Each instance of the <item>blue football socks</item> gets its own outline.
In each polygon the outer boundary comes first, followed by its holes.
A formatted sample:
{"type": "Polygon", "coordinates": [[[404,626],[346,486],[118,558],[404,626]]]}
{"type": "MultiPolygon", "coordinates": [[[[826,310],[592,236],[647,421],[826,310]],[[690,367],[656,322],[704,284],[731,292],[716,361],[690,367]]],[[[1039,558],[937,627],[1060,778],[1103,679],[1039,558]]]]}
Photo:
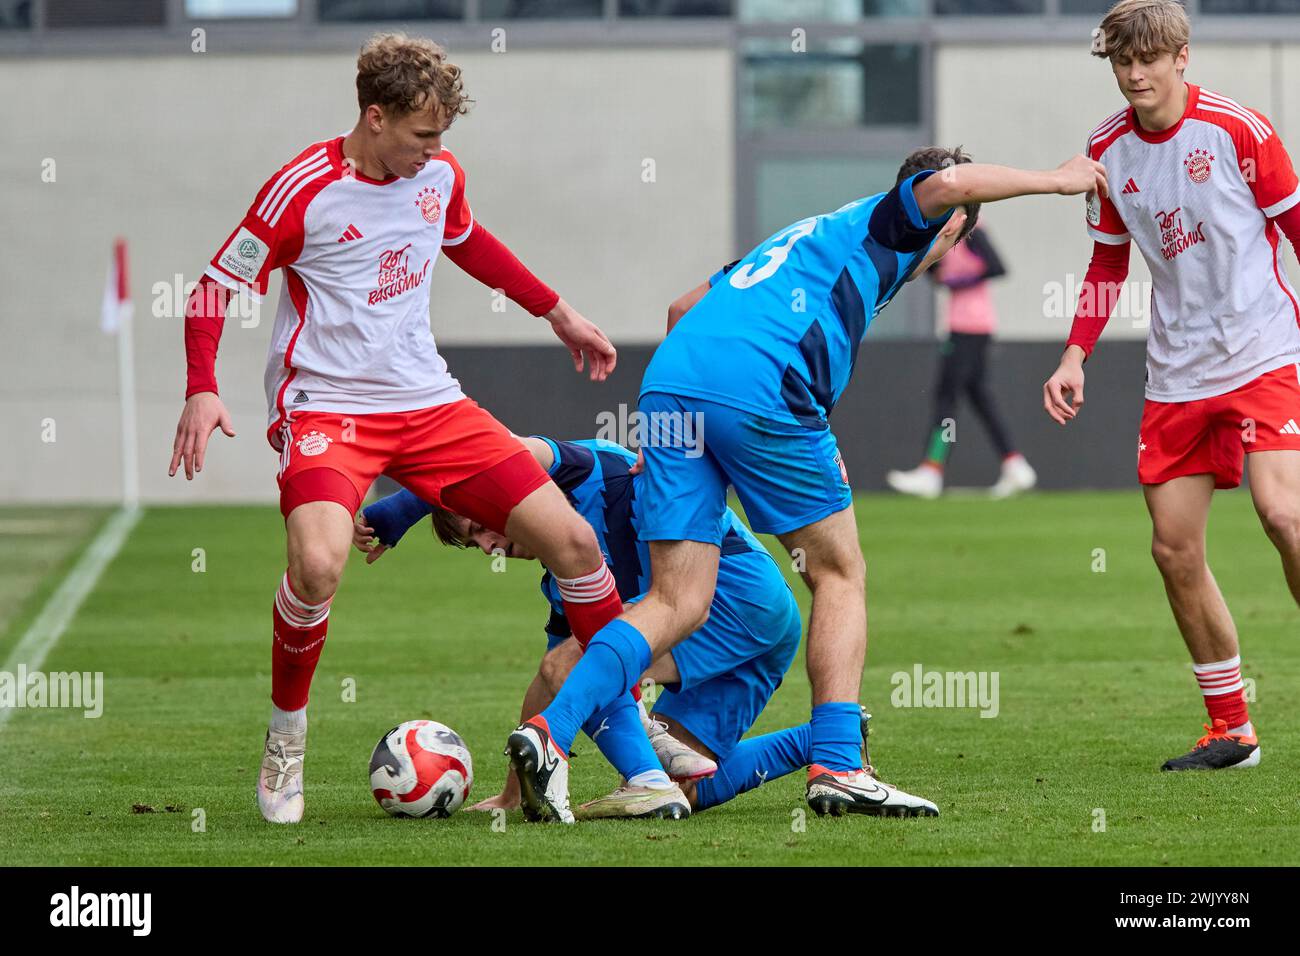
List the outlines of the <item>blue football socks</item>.
{"type": "Polygon", "coordinates": [[[741,741],[719,764],[719,769],[713,777],[698,781],[696,785],[696,810],[703,810],[723,803],[742,793],[800,769],[810,763],[812,729],[810,723],[741,741]]]}
{"type": "Polygon", "coordinates": [[[568,676],[556,697],[542,713],[549,727],[551,738],[560,749],[567,753],[581,727],[593,716],[629,691],[652,661],[649,644],[636,628],[622,619],[614,619],[593,637],[581,659],[568,676]]]}
{"type": "Polygon", "coordinates": [[[828,702],[812,708],[811,726],[812,730],[811,761],[834,771],[853,771],[862,767],[861,747],[862,743],[860,706],[855,702],[828,702]]]}

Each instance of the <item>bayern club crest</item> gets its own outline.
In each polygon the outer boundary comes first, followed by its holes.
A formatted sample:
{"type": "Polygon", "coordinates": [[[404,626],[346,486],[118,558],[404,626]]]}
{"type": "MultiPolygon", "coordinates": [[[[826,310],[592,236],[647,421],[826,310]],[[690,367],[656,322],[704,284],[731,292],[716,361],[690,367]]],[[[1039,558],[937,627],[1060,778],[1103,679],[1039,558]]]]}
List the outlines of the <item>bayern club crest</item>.
{"type": "Polygon", "coordinates": [[[1185,167],[1192,182],[1199,184],[1206,182],[1211,176],[1214,155],[1203,149],[1195,149],[1188,154],[1184,162],[1185,167]]]}
{"type": "Polygon", "coordinates": [[[441,196],[434,187],[425,187],[419,192],[415,203],[419,209],[424,219],[430,224],[436,224],[441,215],[441,196]]]}
{"type": "Polygon", "coordinates": [[[316,456],[325,453],[333,440],[319,431],[313,430],[296,442],[297,447],[303,456],[316,456]]]}

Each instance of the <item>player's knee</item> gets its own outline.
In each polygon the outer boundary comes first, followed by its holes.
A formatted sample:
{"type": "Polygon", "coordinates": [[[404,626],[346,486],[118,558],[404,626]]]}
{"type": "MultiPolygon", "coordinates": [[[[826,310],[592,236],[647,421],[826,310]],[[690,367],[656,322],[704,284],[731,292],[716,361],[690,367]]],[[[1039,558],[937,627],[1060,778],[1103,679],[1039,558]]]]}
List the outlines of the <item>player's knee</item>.
{"type": "Polygon", "coordinates": [[[342,572],[342,562],[326,549],[309,547],[302,550],[290,560],[289,569],[290,582],[296,595],[307,604],[318,604],[332,597],[337,590],[342,572]]]}
{"type": "Polygon", "coordinates": [[[1156,537],[1152,540],[1152,556],[1163,577],[1172,584],[1177,585],[1191,584],[1202,575],[1205,568],[1205,554],[1200,542],[1156,537]]]}
{"type": "Polygon", "coordinates": [[[1300,509],[1289,503],[1269,507],[1261,512],[1261,519],[1265,532],[1278,549],[1284,553],[1293,554],[1300,550],[1300,509]]]}
{"type": "Polygon", "coordinates": [[[574,513],[571,520],[548,541],[548,549],[552,552],[544,562],[552,572],[562,577],[578,577],[597,569],[604,562],[595,532],[589,524],[574,513]]]}
{"type": "Polygon", "coordinates": [[[674,630],[683,635],[692,633],[702,628],[709,619],[713,592],[695,587],[685,587],[670,591],[663,589],[655,590],[652,585],[652,593],[657,600],[669,609],[675,626],[674,630]]]}
{"type": "Polygon", "coordinates": [[[860,551],[835,556],[833,560],[817,562],[810,562],[803,575],[809,589],[815,593],[819,590],[830,589],[865,593],[867,569],[865,559],[860,551]]]}

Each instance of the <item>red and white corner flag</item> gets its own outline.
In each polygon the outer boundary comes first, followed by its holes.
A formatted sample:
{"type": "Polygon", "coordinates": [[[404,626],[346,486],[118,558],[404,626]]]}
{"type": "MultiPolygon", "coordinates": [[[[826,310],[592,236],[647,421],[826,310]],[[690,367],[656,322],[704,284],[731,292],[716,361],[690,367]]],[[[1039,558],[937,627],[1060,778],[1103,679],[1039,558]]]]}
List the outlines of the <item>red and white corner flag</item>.
{"type": "Polygon", "coordinates": [[[127,246],[124,238],[117,237],[113,245],[113,253],[108,272],[103,298],[101,316],[101,330],[107,334],[115,334],[123,323],[131,319],[132,306],[129,290],[127,246]]]}

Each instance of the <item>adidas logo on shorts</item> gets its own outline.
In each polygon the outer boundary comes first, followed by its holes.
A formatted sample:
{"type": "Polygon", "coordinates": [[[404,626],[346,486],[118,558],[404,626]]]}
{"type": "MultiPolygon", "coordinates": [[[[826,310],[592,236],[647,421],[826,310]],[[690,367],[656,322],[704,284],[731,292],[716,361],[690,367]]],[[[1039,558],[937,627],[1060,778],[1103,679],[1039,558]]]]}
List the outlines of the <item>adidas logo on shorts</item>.
{"type": "Polygon", "coordinates": [[[1282,426],[1279,430],[1282,434],[1300,435],[1300,425],[1299,427],[1293,418],[1288,420],[1286,424],[1282,426]]]}

